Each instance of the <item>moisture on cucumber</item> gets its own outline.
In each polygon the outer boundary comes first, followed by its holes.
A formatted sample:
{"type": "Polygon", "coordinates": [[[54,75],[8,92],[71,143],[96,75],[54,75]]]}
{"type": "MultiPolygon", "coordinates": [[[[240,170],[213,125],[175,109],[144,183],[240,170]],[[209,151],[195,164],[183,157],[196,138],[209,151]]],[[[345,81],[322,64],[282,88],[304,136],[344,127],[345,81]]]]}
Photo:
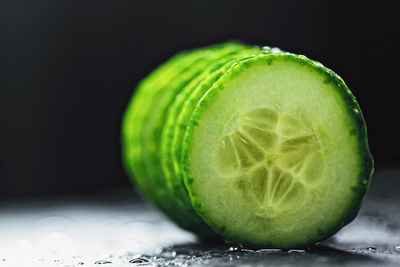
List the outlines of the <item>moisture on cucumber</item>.
{"type": "Polygon", "coordinates": [[[278,248],[304,248],[326,239],[355,218],[367,191],[373,170],[373,160],[369,151],[365,122],[360,109],[353,95],[339,76],[319,63],[302,56],[288,53],[275,49],[252,47],[236,43],[230,43],[182,53],[161,66],[142,82],[127,109],[123,122],[123,150],[125,167],[141,191],[170,218],[183,228],[195,232],[201,237],[211,236],[213,231],[229,241],[242,243],[252,246],[278,248]]]}

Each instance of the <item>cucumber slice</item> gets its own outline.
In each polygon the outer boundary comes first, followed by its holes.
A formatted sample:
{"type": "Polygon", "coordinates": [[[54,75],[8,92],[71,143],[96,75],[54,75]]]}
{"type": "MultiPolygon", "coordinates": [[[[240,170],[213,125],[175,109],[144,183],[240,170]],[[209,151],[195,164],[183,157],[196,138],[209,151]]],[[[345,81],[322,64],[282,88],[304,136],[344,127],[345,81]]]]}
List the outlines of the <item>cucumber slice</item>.
{"type": "Polygon", "coordinates": [[[211,87],[196,106],[185,134],[182,155],[182,163],[186,186],[194,208],[210,227],[229,240],[257,246],[281,248],[306,247],[327,238],[353,219],[357,214],[368,187],[373,170],[373,161],[368,148],[366,128],[361,111],[353,96],[341,78],[320,64],[301,56],[280,53],[255,57],[241,62],[231,68],[211,87]]]}

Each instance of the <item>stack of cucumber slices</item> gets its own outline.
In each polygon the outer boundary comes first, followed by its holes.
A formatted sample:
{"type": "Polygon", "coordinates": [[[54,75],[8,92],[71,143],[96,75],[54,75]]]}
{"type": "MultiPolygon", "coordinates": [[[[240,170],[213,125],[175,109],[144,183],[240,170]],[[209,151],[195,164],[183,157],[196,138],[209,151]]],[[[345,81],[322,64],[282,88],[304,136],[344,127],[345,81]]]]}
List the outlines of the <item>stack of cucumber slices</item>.
{"type": "Polygon", "coordinates": [[[122,128],[124,161],[126,169],[142,193],[156,206],[181,227],[196,233],[203,239],[219,235],[232,242],[237,242],[253,246],[289,249],[308,247],[329,237],[352,220],[357,215],[369,185],[373,169],[373,160],[369,151],[365,122],[360,109],[353,95],[340,77],[319,63],[305,57],[266,47],[262,48],[231,42],[177,54],[146,77],[139,85],[124,115],[122,128]]]}

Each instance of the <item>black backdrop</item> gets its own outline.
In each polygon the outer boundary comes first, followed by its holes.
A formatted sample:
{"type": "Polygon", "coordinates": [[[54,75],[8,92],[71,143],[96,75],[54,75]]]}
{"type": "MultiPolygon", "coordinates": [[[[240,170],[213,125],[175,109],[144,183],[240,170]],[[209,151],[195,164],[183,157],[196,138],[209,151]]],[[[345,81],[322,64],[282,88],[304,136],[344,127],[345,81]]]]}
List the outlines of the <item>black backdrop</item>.
{"type": "Polygon", "coordinates": [[[399,89],[399,73],[400,19],[394,3],[382,1],[348,1],[344,6],[335,1],[157,1],[102,1],[98,0],[78,1],[0,0],[0,196],[87,190],[130,185],[121,166],[119,139],[121,114],[138,80],[177,51],[233,39],[241,40],[253,44],[275,46],[319,60],[342,76],[358,99],[367,121],[372,152],[379,166],[394,165],[400,158],[398,104],[396,93],[399,89]]]}

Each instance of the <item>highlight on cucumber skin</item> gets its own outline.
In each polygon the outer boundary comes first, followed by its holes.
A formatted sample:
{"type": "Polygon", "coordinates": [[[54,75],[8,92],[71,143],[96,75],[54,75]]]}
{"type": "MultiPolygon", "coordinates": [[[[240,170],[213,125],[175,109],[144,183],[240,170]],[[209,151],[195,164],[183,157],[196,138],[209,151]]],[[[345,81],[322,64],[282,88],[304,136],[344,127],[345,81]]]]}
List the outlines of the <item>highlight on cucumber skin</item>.
{"type": "Polygon", "coordinates": [[[275,48],[250,46],[235,42],[231,42],[179,53],[160,66],[140,82],[125,112],[122,124],[122,149],[125,168],[135,185],[150,202],[181,227],[195,233],[201,238],[223,237],[226,241],[240,243],[256,247],[289,249],[294,248],[307,248],[330,237],[356,217],[369,187],[374,163],[369,150],[366,127],[359,105],[343,80],[331,70],[305,56],[288,53],[275,48]]]}

